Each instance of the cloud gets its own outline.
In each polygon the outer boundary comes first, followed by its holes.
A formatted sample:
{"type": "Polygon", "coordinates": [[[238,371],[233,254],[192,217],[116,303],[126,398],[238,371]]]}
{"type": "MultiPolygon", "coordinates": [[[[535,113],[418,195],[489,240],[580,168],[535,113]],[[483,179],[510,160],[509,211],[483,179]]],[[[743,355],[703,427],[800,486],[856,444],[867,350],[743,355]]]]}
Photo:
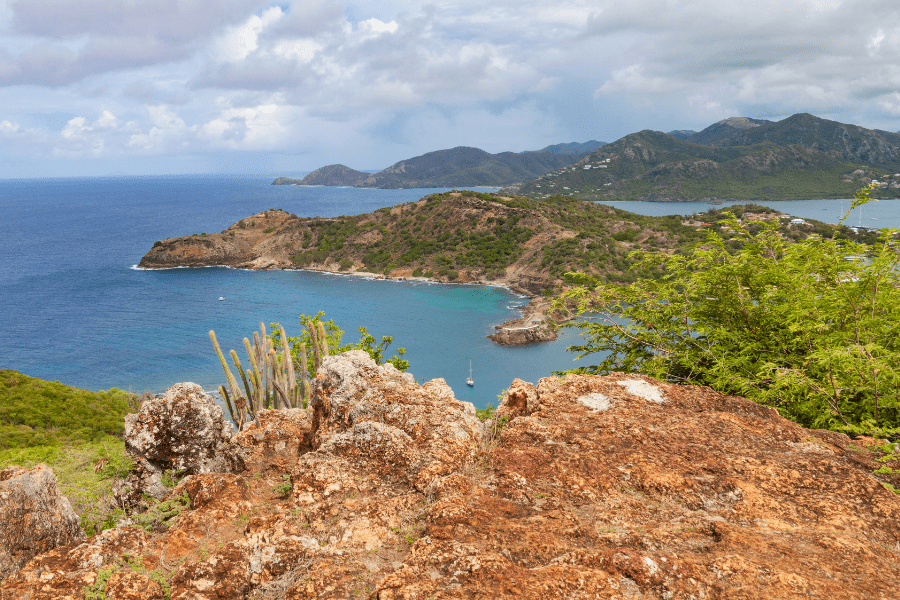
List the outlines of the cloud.
{"type": "Polygon", "coordinates": [[[0,85],[64,86],[95,75],[171,62],[188,58],[226,27],[243,20],[258,7],[269,3],[261,0],[82,0],[17,0],[10,5],[8,33],[15,36],[17,51],[0,54],[0,85]]]}
{"type": "Polygon", "coordinates": [[[314,169],[319,161],[346,162],[355,156],[357,168],[386,167],[385,157],[403,158],[448,145],[477,145],[491,150],[536,148],[561,141],[612,140],[638,129],[699,128],[734,114],[776,119],[802,111],[872,127],[900,130],[900,7],[895,0],[764,0],[752,6],[736,0],[567,0],[493,0],[431,0],[426,4],[400,0],[89,0],[0,0],[0,132],[8,155],[28,147],[36,156],[141,158],[249,152],[301,153],[314,169]],[[65,118],[35,121],[29,114],[65,114],[65,118]]]}
{"type": "Polygon", "coordinates": [[[648,0],[625,3],[605,3],[590,19],[583,35],[600,39],[615,37],[628,39],[619,63],[596,89],[597,97],[624,96],[678,99],[678,95],[706,98],[710,104],[787,114],[803,110],[830,113],[843,112],[856,103],[891,106],[890,96],[900,85],[900,73],[892,66],[900,62],[900,27],[887,25],[900,22],[900,5],[880,0],[861,2],[772,1],[755,5],[752,11],[741,3],[703,0],[687,3],[648,0]]]}
{"type": "Polygon", "coordinates": [[[231,24],[242,21],[248,14],[269,3],[262,0],[17,0],[12,3],[11,29],[14,33],[58,39],[72,38],[87,35],[99,37],[136,38],[152,38],[178,44],[205,37],[231,24]]]}

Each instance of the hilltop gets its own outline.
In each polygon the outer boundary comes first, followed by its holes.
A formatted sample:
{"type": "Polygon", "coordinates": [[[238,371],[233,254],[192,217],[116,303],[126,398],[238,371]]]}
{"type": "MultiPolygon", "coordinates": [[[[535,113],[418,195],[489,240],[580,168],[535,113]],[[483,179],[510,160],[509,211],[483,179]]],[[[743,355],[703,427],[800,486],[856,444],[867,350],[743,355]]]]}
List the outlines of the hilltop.
{"type": "Polygon", "coordinates": [[[547,172],[575,162],[595,147],[588,141],[580,151],[579,145],[565,144],[548,147],[542,151],[520,153],[506,152],[491,154],[478,148],[462,147],[436,151],[401,161],[374,174],[354,170],[342,165],[331,165],[317,169],[302,179],[279,177],[272,183],[278,185],[317,185],[365,187],[391,189],[449,187],[496,187],[530,179],[547,172]]]}
{"type": "Polygon", "coordinates": [[[603,146],[607,143],[594,140],[590,140],[583,143],[573,142],[556,144],[547,146],[537,151],[528,151],[525,153],[532,152],[549,152],[563,154],[585,154],[603,146]]]}
{"type": "MultiPolygon", "coordinates": [[[[347,273],[362,273],[395,278],[419,277],[444,282],[469,282],[501,285],[531,295],[563,283],[566,271],[580,270],[606,282],[630,282],[638,277],[627,254],[635,248],[661,248],[672,253],[704,239],[702,228],[711,226],[720,214],[712,211],[699,218],[677,216],[651,217],[564,196],[555,196],[539,201],[527,198],[463,191],[429,195],[420,200],[359,215],[330,218],[303,218],[273,209],[244,218],[218,234],[188,236],[157,241],[140,261],[140,268],[225,265],[249,269],[296,268],[347,273]]],[[[777,211],[761,206],[736,206],[728,210],[750,221],[777,217],[777,211]]],[[[833,227],[812,221],[807,227],[782,227],[785,236],[798,237],[814,232],[830,235],[833,227]]]]}
{"type": "Polygon", "coordinates": [[[777,122],[740,118],[727,119],[696,133],[676,132],[672,135],[648,130],[632,134],[600,148],[574,164],[554,170],[528,182],[511,186],[502,191],[538,198],[560,193],[584,199],[671,201],[709,200],[767,200],[851,197],[859,188],[873,180],[882,182],[875,195],[884,198],[900,197],[900,142],[900,135],[824,120],[805,113],[777,122]]]}

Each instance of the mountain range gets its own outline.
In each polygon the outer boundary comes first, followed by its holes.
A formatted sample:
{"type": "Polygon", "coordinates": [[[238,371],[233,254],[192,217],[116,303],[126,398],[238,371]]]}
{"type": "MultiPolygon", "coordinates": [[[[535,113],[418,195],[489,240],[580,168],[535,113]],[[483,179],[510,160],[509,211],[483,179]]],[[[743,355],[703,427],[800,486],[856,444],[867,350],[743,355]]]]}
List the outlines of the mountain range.
{"type": "Polygon", "coordinates": [[[689,201],[694,200],[769,200],[849,197],[869,182],[878,181],[875,197],[900,197],[900,134],[840,123],[805,114],[797,114],[778,122],[740,117],[723,120],[699,132],[675,131],[668,134],[649,130],[634,133],[602,147],[570,165],[558,168],[528,182],[507,187],[502,191],[537,198],[560,194],[591,200],[689,201]]]}
{"type": "Polygon", "coordinates": [[[539,150],[519,153],[507,152],[492,154],[478,148],[460,147],[432,152],[401,161],[377,173],[362,172],[339,164],[322,167],[310,173],[302,179],[279,177],[272,183],[276,185],[311,185],[367,187],[388,189],[409,188],[502,186],[531,179],[549,171],[568,165],[582,158],[592,151],[603,146],[604,142],[591,141],[583,143],[571,143],[551,145],[539,150]]]}

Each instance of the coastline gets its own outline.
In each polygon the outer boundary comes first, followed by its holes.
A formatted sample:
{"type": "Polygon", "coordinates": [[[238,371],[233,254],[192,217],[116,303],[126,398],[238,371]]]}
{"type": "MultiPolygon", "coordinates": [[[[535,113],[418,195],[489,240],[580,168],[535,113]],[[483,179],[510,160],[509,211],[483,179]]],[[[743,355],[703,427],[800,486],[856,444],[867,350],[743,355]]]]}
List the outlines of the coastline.
{"type": "Polygon", "coordinates": [[[513,284],[509,285],[477,281],[446,281],[425,277],[401,276],[393,277],[382,274],[364,271],[348,272],[324,268],[296,267],[271,267],[262,269],[227,265],[213,265],[154,267],[144,267],[134,264],[129,269],[141,271],[200,268],[224,268],[251,271],[298,271],[374,280],[399,281],[440,285],[463,285],[489,287],[504,289],[521,298],[529,300],[527,304],[516,306],[511,308],[520,312],[522,316],[494,326],[495,332],[484,336],[499,345],[511,346],[557,340],[558,336],[555,325],[563,321],[551,315],[549,302],[540,296],[529,292],[513,284]]]}

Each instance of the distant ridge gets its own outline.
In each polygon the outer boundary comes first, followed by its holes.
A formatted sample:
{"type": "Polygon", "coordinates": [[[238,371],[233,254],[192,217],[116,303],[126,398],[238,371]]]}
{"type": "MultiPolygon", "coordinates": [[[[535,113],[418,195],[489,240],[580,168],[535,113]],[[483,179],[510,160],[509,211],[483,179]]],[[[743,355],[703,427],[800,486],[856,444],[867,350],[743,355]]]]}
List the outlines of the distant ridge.
{"type": "Polygon", "coordinates": [[[691,136],[697,133],[696,131],[692,130],[674,130],[666,133],[668,135],[684,140],[688,139],[691,136]]]}
{"type": "Polygon", "coordinates": [[[560,194],[591,200],[691,201],[696,200],[773,200],[827,198],[847,198],[873,180],[879,182],[874,197],[891,198],[900,197],[900,160],[900,135],[822,119],[808,114],[798,114],[778,122],[744,118],[725,119],[685,139],[659,132],[647,130],[629,135],[601,148],[574,164],[558,169],[526,183],[509,187],[501,191],[537,198],[560,194]]]}
{"type": "Polygon", "coordinates": [[[591,152],[608,143],[594,140],[590,140],[583,143],[573,142],[563,143],[547,146],[537,151],[525,151],[528,152],[548,152],[560,154],[582,154],[591,152]]]}
{"type": "MultiPolygon", "coordinates": [[[[322,167],[310,173],[300,181],[305,185],[339,186],[352,185],[356,185],[368,178],[370,174],[352,169],[343,165],[338,164],[322,167]]],[[[280,177],[273,182],[276,185],[296,183],[299,181],[287,178],[280,177]]]]}
{"type": "Polygon", "coordinates": [[[766,142],[771,142],[781,146],[800,145],[819,150],[834,158],[850,162],[900,170],[900,134],[885,131],[868,129],[860,126],[823,119],[807,113],[799,113],[778,122],[747,120],[760,124],[755,127],[734,128],[730,135],[723,135],[715,139],[708,135],[709,142],[700,142],[695,139],[688,140],[720,147],[746,146],[766,142]]]}
{"type": "Polygon", "coordinates": [[[478,148],[466,147],[457,147],[450,149],[436,151],[402,161],[374,174],[361,172],[342,165],[332,165],[320,168],[300,180],[283,177],[277,178],[272,184],[281,185],[298,184],[307,185],[347,186],[392,189],[444,187],[497,187],[528,180],[547,172],[572,163],[585,156],[587,152],[573,153],[543,151],[519,153],[507,152],[492,154],[478,148]]]}
{"type": "Polygon", "coordinates": [[[759,127],[766,124],[771,124],[771,121],[747,118],[748,117],[735,117],[722,120],[708,127],[701,131],[680,139],[693,143],[705,145],[717,145],[726,140],[730,139],[747,130],[759,127]]]}

